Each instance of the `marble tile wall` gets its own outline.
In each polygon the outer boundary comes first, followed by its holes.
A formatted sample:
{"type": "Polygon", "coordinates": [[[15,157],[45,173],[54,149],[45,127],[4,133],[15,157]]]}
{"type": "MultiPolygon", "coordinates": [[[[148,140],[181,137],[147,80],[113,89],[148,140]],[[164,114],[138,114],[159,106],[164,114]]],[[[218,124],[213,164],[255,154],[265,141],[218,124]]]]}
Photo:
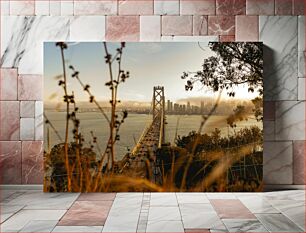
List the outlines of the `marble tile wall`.
{"type": "Polygon", "coordinates": [[[305,133],[305,13],[304,0],[140,0],[98,0],[94,1],[76,0],[1,0],[1,40],[0,53],[1,57],[0,82],[0,163],[3,173],[1,183],[14,184],[41,183],[41,179],[34,174],[41,174],[42,163],[43,121],[42,83],[43,65],[43,41],[173,41],[200,41],[205,44],[209,41],[264,41],[264,55],[265,106],[264,115],[265,142],[264,159],[264,179],[266,184],[305,184],[304,175],[305,133]]]}

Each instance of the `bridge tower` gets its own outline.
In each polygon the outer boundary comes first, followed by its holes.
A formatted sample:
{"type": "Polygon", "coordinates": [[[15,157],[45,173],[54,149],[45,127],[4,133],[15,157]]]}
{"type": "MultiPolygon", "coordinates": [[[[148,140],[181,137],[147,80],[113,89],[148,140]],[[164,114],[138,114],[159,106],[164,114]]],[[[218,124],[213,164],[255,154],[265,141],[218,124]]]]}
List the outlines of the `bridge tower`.
{"type": "MultiPolygon", "coordinates": [[[[164,87],[162,86],[155,86],[153,89],[153,122],[157,120],[159,117],[160,121],[160,127],[161,131],[160,134],[161,138],[160,143],[164,143],[165,141],[165,136],[164,138],[165,132],[165,126],[164,128],[165,122],[165,104],[164,87]]],[[[161,146],[160,144],[159,147],[161,146]]]]}
{"type": "MultiPolygon", "coordinates": [[[[165,104],[164,87],[162,86],[155,86],[153,89],[153,125],[154,123],[156,128],[157,127],[159,132],[158,147],[159,149],[165,142],[165,104]]],[[[161,158],[160,157],[155,155],[156,156],[154,161],[152,165],[152,182],[156,183],[157,184],[162,184],[161,160],[161,158]]]]}
{"type": "Polygon", "coordinates": [[[161,113],[165,111],[165,102],[164,91],[164,87],[162,86],[155,86],[153,89],[153,120],[154,120],[156,116],[161,116],[158,114],[163,114],[161,113]]]}

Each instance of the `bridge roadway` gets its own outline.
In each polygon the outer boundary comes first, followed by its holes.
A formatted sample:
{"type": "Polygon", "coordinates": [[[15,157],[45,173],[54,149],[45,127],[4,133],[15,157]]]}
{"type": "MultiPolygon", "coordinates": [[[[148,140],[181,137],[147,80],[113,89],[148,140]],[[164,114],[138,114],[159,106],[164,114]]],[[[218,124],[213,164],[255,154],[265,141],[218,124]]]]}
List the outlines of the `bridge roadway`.
{"type": "Polygon", "coordinates": [[[161,114],[157,114],[149,126],[144,131],[138,142],[131,153],[131,157],[133,158],[132,163],[130,160],[130,168],[132,168],[138,177],[147,178],[151,180],[151,182],[161,184],[162,180],[161,179],[161,170],[159,166],[158,162],[156,158],[156,150],[161,147],[162,142],[163,138],[163,130],[164,124],[163,120],[164,116],[161,114]]]}

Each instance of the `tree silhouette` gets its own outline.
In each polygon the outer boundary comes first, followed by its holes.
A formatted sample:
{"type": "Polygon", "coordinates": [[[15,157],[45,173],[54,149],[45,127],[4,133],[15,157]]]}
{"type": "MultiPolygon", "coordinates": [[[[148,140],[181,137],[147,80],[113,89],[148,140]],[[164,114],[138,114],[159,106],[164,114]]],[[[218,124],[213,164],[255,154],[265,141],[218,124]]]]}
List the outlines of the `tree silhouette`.
{"type": "Polygon", "coordinates": [[[199,82],[206,86],[211,88],[213,91],[226,90],[229,96],[234,97],[235,93],[234,87],[245,84],[248,84],[248,91],[251,92],[258,91],[261,97],[263,93],[263,79],[262,75],[263,71],[263,52],[262,43],[258,42],[252,43],[240,42],[242,43],[227,43],[209,42],[209,48],[217,54],[204,60],[201,70],[193,72],[184,72],[181,78],[187,80],[185,87],[186,90],[192,90],[194,83],[199,82]]]}

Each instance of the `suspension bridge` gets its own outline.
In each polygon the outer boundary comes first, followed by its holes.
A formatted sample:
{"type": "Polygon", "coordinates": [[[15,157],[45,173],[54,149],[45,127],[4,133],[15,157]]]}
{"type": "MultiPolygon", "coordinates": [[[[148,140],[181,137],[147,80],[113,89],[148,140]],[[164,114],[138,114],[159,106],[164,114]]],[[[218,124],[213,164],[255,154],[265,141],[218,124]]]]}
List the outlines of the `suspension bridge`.
{"type": "Polygon", "coordinates": [[[148,172],[153,182],[158,183],[161,176],[161,170],[160,172],[159,162],[156,157],[156,153],[157,149],[161,147],[165,142],[165,126],[166,122],[165,109],[165,103],[164,86],[153,86],[152,111],[152,120],[144,130],[138,141],[131,152],[130,157],[130,161],[126,161],[125,166],[129,166],[129,168],[133,168],[133,171],[143,176],[148,176],[148,172]]]}
{"type": "MultiPolygon", "coordinates": [[[[153,89],[152,107],[151,111],[152,113],[152,119],[145,128],[142,133],[130,154],[122,160],[121,172],[128,176],[135,176],[150,179],[152,183],[161,184],[162,182],[161,162],[159,156],[157,156],[157,150],[166,145],[165,142],[165,130],[166,120],[164,86],[155,86],[153,89]]],[[[252,166],[255,170],[257,179],[259,180],[256,164],[252,157],[249,165],[246,165],[246,156],[253,153],[259,149],[257,148],[262,146],[262,142],[255,141],[251,143],[237,146],[224,148],[222,153],[211,152],[212,156],[211,160],[215,160],[217,155],[219,159],[226,158],[227,160],[240,161],[243,157],[242,164],[241,161],[237,170],[237,166],[233,166],[229,169],[233,177],[233,172],[237,171],[241,173],[243,171],[245,178],[246,174],[245,168],[248,166],[252,166]]],[[[209,153],[202,153],[203,157],[209,158],[209,153]]]]}

